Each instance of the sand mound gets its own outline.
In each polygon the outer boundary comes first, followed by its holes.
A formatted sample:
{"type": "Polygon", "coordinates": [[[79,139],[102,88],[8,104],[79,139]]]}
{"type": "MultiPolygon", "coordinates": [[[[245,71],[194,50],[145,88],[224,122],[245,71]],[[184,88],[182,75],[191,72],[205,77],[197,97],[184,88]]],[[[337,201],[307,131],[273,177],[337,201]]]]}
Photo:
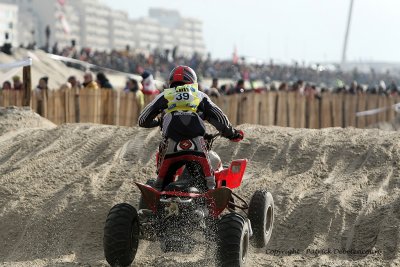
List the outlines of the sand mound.
{"type": "Polygon", "coordinates": [[[30,128],[51,128],[56,127],[56,125],[34,112],[28,107],[24,108],[18,107],[8,107],[6,108],[0,107],[0,135],[4,134],[10,131],[24,131],[30,128]]]}
{"type": "MultiPolygon", "coordinates": [[[[54,90],[58,89],[67,82],[68,77],[73,75],[77,77],[78,80],[82,82],[84,71],[75,68],[69,67],[62,62],[52,59],[42,50],[28,50],[20,48],[14,48],[12,56],[0,52],[0,61],[2,64],[11,63],[22,60],[27,59],[28,57],[32,58],[31,77],[32,75],[32,87],[35,88],[38,84],[39,79],[45,76],[49,77],[48,84],[50,89],[54,90]]],[[[120,72],[104,71],[115,89],[120,89],[124,88],[127,76],[128,75],[120,72]]],[[[15,74],[20,76],[22,79],[22,68],[19,68],[15,74]]],[[[11,69],[0,70],[0,74],[4,74],[11,69]]],[[[141,78],[137,75],[129,75],[140,80],[141,78]]],[[[12,81],[11,77],[7,80],[12,81]]],[[[2,80],[0,76],[0,80],[2,84],[2,80]]],[[[93,72],[97,73],[97,70],[93,72]]]]}
{"type": "MultiPolygon", "coordinates": [[[[54,60],[48,57],[44,51],[38,50],[28,50],[20,48],[15,48],[12,56],[10,56],[0,52],[0,62],[5,63],[11,63],[17,61],[23,60],[29,57],[32,58],[32,65],[31,69],[32,81],[32,87],[35,88],[38,84],[39,79],[45,76],[49,77],[48,83],[50,89],[59,89],[62,84],[66,83],[69,76],[74,75],[80,80],[82,79],[83,75],[83,71],[76,69],[67,67],[64,63],[54,60]]],[[[18,72],[14,75],[19,75],[22,79],[22,68],[19,68],[18,72]]],[[[0,74],[9,71],[9,69],[5,69],[1,71],[0,70],[0,74]]],[[[10,81],[13,79],[9,79],[10,81]]]]}
{"type": "MultiPolygon", "coordinates": [[[[275,198],[276,212],[275,228],[268,249],[252,251],[249,266],[312,266],[325,264],[331,266],[374,266],[389,263],[399,265],[400,226],[400,137],[397,132],[335,128],[320,130],[312,130],[242,125],[247,137],[243,142],[237,144],[221,139],[216,141],[215,148],[225,163],[235,158],[247,158],[251,161],[240,192],[247,200],[255,189],[264,188],[270,190],[275,198]]],[[[56,127],[27,128],[20,124],[23,128],[0,135],[0,266],[106,266],[102,249],[102,234],[105,217],[113,204],[125,201],[137,207],[138,191],[132,182],[154,177],[154,157],[160,137],[158,130],[85,124],[69,124],[56,127]]],[[[156,243],[142,242],[134,266],[205,266],[209,264],[201,252],[194,255],[160,254],[156,243]]],[[[9,121],[0,115],[0,129],[8,128],[9,121]]]]}

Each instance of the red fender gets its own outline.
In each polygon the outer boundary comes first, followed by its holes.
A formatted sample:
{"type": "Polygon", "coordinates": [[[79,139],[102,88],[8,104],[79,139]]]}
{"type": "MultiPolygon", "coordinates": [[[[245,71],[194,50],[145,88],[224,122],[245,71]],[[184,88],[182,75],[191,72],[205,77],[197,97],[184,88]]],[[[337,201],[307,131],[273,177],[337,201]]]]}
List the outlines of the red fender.
{"type": "Polygon", "coordinates": [[[239,187],[243,178],[244,173],[247,165],[247,159],[238,159],[240,160],[235,160],[231,162],[229,168],[223,170],[215,173],[217,188],[223,187],[227,187],[231,189],[233,189],[239,187]]]}

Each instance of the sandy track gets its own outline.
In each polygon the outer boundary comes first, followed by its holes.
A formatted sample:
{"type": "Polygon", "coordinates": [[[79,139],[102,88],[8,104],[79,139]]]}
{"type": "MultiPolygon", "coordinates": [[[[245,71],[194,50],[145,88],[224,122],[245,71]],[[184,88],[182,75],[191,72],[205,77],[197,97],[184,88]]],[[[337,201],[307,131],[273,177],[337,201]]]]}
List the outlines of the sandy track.
{"type": "MultiPolygon", "coordinates": [[[[276,208],[275,228],[267,250],[252,251],[250,266],[319,266],[323,264],[330,266],[354,266],[399,265],[400,186],[400,135],[396,132],[375,130],[339,129],[310,130],[242,125],[247,138],[237,145],[221,139],[216,142],[215,148],[225,163],[235,158],[248,158],[250,162],[243,185],[239,192],[248,199],[256,189],[267,188],[274,196],[276,208]],[[357,254],[361,250],[369,250],[372,254],[357,254]]],[[[105,219],[109,209],[116,203],[127,202],[137,207],[138,191],[132,182],[154,177],[154,158],[160,136],[157,130],[87,124],[69,124],[56,127],[27,110],[1,110],[0,127],[0,266],[106,266],[102,249],[102,233],[105,219]]],[[[206,266],[211,264],[200,249],[195,255],[161,254],[156,244],[142,242],[134,266],[206,266]]]]}

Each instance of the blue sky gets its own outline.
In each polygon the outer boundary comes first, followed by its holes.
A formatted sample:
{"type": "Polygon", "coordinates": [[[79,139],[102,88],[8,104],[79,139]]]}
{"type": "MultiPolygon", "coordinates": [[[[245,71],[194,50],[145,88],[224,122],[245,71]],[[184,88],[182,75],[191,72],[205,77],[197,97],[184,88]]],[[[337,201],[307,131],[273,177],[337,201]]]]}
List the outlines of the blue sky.
{"type": "MultiPolygon", "coordinates": [[[[339,62],[341,57],[350,0],[184,0],[100,0],[109,6],[116,9],[127,11],[131,18],[146,16],[150,7],[160,7],[178,10],[185,17],[195,17],[203,21],[203,30],[206,46],[213,58],[227,58],[231,57],[235,44],[240,55],[267,60],[271,58],[278,62],[285,62],[290,63],[294,60],[301,62],[319,62],[330,61],[339,62]]],[[[400,62],[399,46],[400,42],[400,0],[355,0],[347,54],[347,59],[351,61],[375,61],[400,62]]]]}

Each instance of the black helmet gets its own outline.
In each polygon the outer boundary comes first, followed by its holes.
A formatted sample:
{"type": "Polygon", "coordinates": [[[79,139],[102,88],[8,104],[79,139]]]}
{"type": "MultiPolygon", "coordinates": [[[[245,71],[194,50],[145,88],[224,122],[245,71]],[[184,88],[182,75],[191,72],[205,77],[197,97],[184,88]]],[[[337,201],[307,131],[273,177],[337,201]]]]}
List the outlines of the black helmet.
{"type": "Polygon", "coordinates": [[[187,66],[181,65],[176,67],[171,71],[171,72],[169,76],[169,84],[170,88],[186,84],[192,84],[197,82],[197,76],[193,69],[187,66]]]}

